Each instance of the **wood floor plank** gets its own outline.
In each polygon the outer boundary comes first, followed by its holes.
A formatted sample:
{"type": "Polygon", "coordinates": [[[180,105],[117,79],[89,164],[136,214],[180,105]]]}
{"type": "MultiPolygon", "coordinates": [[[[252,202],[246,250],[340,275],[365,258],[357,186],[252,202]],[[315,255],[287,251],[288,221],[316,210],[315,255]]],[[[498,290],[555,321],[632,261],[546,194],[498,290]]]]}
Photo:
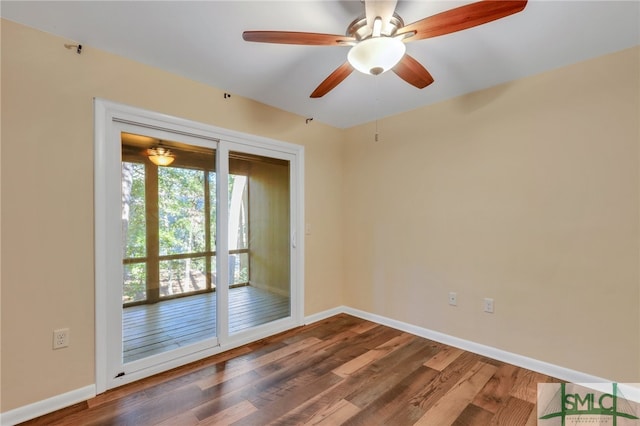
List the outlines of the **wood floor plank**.
{"type": "Polygon", "coordinates": [[[470,369],[446,394],[415,423],[416,426],[439,426],[452,424],[464,410],[474,397],[493,375],[496,371],[496,367],[479,361],[475,366],[470,369]]]}
{"type": "Polygon", "coordinates": [[[190,426],[201,425],[325,425],[406,426],[415,424],[458,425],[485,425],[532,426],[536,424],[535,402],[538,382],[559,381],[553,378],[445,345],[345,314],[340,314],[307,326],[299,327],[109,391],[87,401],[25,423],[29,425],[65,426],[132,425],[190,426]]]}
{"type": "Polygon", "coordinates": [[[399,335],[373,349],[357,357],[335,369],[333,372],[339,376],[346,377],[354,373],[369,364],[383,357],[408,343],[412,340],[413,336],[406,333],[399,335]]]}
{"type": "MultiPolygon", "coordinates": [[[[215,388],[224,386],[225,392],[223,397],[215,399],[198,408],[198,417],[203,418],[240,399],[250,399],[252,403],[260,408],[269,404],[273,399],[273,395],[277,395],[285,389],[288,391],[295,390],[296,386],[305,385],[321,375],[329,372],[335,366],[328,364],[323,369],[315,368],[309,369],[305,372],[305,362],[312,362],[329,357],[330,355],[317,350],[315,345],[302,347],[303,341],[297,341],[289,345],[293,348],[290,355],[279,357],[261,357],[256,361],[266,366],[247,372],[255,375],[258,377],[244,387],[238,388],[229,386],[229,379],[205,390],[213,396],[217,395],[215,388]],[[257,371],[263,368],[268,368],[269,374],[257,371]],[[278,363],[283,362],[281,366],[277,368],[271,366],[278,363]],[[299,358],[288,358],[292,356],[299,358]]],[[[318,341],[315,336],[304,340],[309,341],[318,341]]],[[[335,336],[327,340],[336,340],[335,336]]],[[[321,345],[327,342],[319,341],[321,345]]]]}
{"type": "Polygon", "coordinates": [[[359,334],[368,331],[373,328],[377,327],[379,324],[376,323],[371,321],[363,320],[362,323],[356,326],[351,329],[354,333],[359,334]]]}
{"type": "Polygon", "coordinates": [[[496,425],[501,426],[518,425],[522,425],[526,424],[532,412],[535,411],[535,404],[527,402],[515,397],[510,397],[505,403],[501,405],[498,411],[489,424],[491,426],[496,425]]]}
{"type": "Polygon", "coordinates": [[[188,411],[167,419],[157,424],[156,426],[196,426],[202,424],[196,416],[190,411],[188,411]]]}
{"type": "Polygon", "coordinates": [[[243,400],[237,404],[219,412],[216,414],[205,419],[204,421],[200,422],[200,425],[223,426],[230,425],[256,412],[257,408],[253,406],[250,402],[243,400]]]}
{"type": "Polygon", "coordinates": [[[239,364],[244,364],[248,358],[267,353],[280,348],[279,344],[275,343],[265,348],[259,346],[253,351],[249,351],[247,346],[236,348],[230,350],[196,362],[165,372],[161,373],[134,383],[118,388],[109,391],[104,394],[98,396],[97,398],[104,396],[107,398],[110,393],[118,393],[121,389],[125,390],[131,387],[136,391],[142,392],[149,397],[154,397],[163,394],[172,392],[181,387],[192,384],[203,378],[239,364]]]}
{"type": "MultiPolygon", "coordinates": [[[[252,385],[251,391],[252,395],[248,397],[250,401],[260,408],[270,404],[273,400],[295,393],[299,390],[306,391],[307,387],[312,386],[318,387],[318,380],[322,377],[328,375],[337,363],[341,362],[329,353],[322,351],[314,351],[309,348],[309,350],[302,351],[294,356],[297,357],[289,363],[283,363],[281,367],[273,370],[269,375],[263,377],[252,385]]],[[[316,392],[322,391],[322,388],[318,388],[316,392]]],[[[351,348],[351,350],[358,350],[358,348],[351,348]]]]}
{"type": "MultiPolygon", "coordinates": [[[[373,352],[382,351],[373,358],[380,358],[378,362],[368,363],[362,367],[362,358],[355,359],[333,371],[354,374],[353,380],[348,380],[336,390],[334,397],[342,398],[346,398],[359,407],[365,407],[382,394],[409,375],[427,359],[433,355],[434,343],[412,336],[400,335],[378,346],[373,352]],[[361,368],[355,372],[354,364],[361,368]]],[[[372,352],[362,357],[367,361],[371,360],[369,356],[372,352]]],[[[356,341],[351,344],[358,344],[356,341]]]]}
{"type": "Polygon", "coordinates": [[[409,425],[414,423],[424,414],[424,410],[409,403],[413,395],[417,392],[427,383],[435,379],[438,374],[437,371],[422,365],[416,370],[408,375],[394,386],[390,386],[386,391],[372,402],[366,407],[348,420],[348,424],[355,425],[360,424],[367,425],[373,419],[383,425],[392,424],[409,425]]]}
{"type": "Polygon", "coordinates": [[[126,393],[119,398],[110,401],[100,405],[95,406],[88,401],[87,404],[90,408],[85,411],[79,411],[55,420],[50,419],[57,414],[55,413],[24,423],[28,425],[67,426],[82,424],[85,425],[94,425],[107,424],[113,419],[119,418],[127,413],[136,412],[148,402],[148,398],[142,392],[126,393]],[[91,415],[87,416],[88,411],[91,415]]]}
{"type": "Polygon", "coordinates": [[[87,401],[85,401],[65,408],[27,422],[23,423],[31,426],[52,425],[61,425],[68,424],[69,419],[74,418],[81,417],[85,415],[89,405],[87,401]]]}
{"type": "Polygon", "coordinates": [[[349,380],[358,381],[361,385],[345,398],[360,408],[364,408],[385,392],[387,388],[393,386],[409,374],[421,366],[428,357],[432,356],[430,343],[425,340],[414,337],[412,341],[355,374],[350,376],[349,380]]]}
{"type": "Polygon", "coordinates": [[[433,380],[425,384],[423,388],[411,398],[410,403],[421,408],[422,410],[427,411],[445,395],[454,385],[462,377],[480,360],[479,356],[473,353],[465,352],[447,367],[433,380]]]}
{"type": "Polygon", "coordinates": [[[188,411],[197,405],[202,398],[202,392],[197,386],[189,385],[189,386],[181,388],[169,394],[165,394],[149,400],[138,406],[136,410],[130,411],[118,411],[114,420],[114,424],[133,424],[141,426],[146,425],[152,426],[188,411]]]}
{"type": "Polygon", "coordinates": [[[246,401],[246,394],[242,393],[241,389],[234,388],[234,390],[226,391],[226,382],[220,384],[207,389],[202,393],[207,396],[206,401],[191,410],[201,422],[205,422],[211,417],[216,415],[221,412],[245,401],[246,401]]]}
{"type": "Polygon", "coordinates": [[[354,415],[359,411],[359,408],[348,401],[343,399],[342,399],[337,403],[327,407],[323,410],[315,415],[303,425],[308,426],[330,426],[342,424],[348,419],[354,415]]]}
{"type": "Polygon", "coordinates": [[[537,383],[544,383],[548,381],[548,376],[535,372],[529,370],[519,369],[517,375],[516,383],[510,393],[510,395],[516,398],[535,404],[537,399],[537,383]]]}
{"type": "Polygon", "coordinates": [[[525,426],[537,426],[538,424],[538,415],[537,411],[538,409],[537,405],[534,405],[534,407],[531,412],[527,420],[524,425],[525,426]]]}
{"type": "MultiPolygon", "coordinates": [[[[281,418],[282,424],[299,424],[305,422],[304,417],[305,412],[309,416],[321,411],[328,406],[332,406],[348,395],[353,393],[362,386],[360,379],[354,379],[356,380],[344,381],[325,392],[319,393],[317,397],[312,398],[300,407],[300,409],[295,409],[290,412],[288,416],[281,418]],[[299,412],[304,410],[304,414],[299,412]]],[[[371,338],[380,333],[379,330],[372,330],[372,334],[363,340],[368,343],[371,342],[371,338]]],[[[357,338],[350,342],[351,349],[361,346],[357,338]]],[[[411,337],[415,339],[416,336],[411,337]]],[[[425,356],[429,356],[427,353],[425,356]]]]}
{"type": "Polygon", "coordinates": [[[371,350],[389,341],[389,340],[402,334],[401,331],[386,327],[381,327],[379,326],[363,332],[359,334],[357,342],[359,346],[368,350],[371,350]]]}
{"type": "Polygon", "coordinates": [[[274,420],[311,398],[318,390],[332,385],[342,380],[339,376],[329,372],[318,379],[313,385],[298,389],[296,392],[288,392],[286,397],[276,399],[271,403],[263,407],[258,411],[241,419],[233,424],[235,426],[254,426],[257,424],[265,424],[274,420]]]}
{"type": "MultiPolygon", "coordinates": [[[[216,399],[198,408],[198,417],[208,416],[233,402],[237,402],[238,398],[247,399],[264,414],[267,407],[272,407],[269,411],[274,416],[278,416],[294,407],[278,405],[274,407],[273,403],[278,400],[289,400],[292,395],[295,399],[300,392],[307,392],[312,385],[317,386],[314,382],[334,368],[334,363],[326,364],[322,362],[331,355],[306,348],[307,353],[300,352],[300,356],[312,365],[320,365],[311,369],[301,360],[283,368],[276,369],[269,375],[261,377],[250,384],[240,389],[227,389],[224,396],[216,399]],[[286,394],[291,396],[285,398],[286,394]]],[[[292,343],[298,347],[300,342],[292,343]]],[[[280,359],[276,359],[272,362],[280,362],[280,359]]],[[[211,387],[208,391],[213,391],[211,387]]]]}
{"type": "Polygon", "coordinates": [[[464,351],[458,348],[453,347],[449,346],[444,346],[444,348],[425,363],[424,365],[438,371],[442,371],[457,358],[461,355],[464,351]]]}
{"type": "Polygon", "coordinates": [[[494,415],[495,414],[485,410],[484,409],[473,404],[468,404],[463,411],[454,422],[451,426],[483,426],[488,425],[491,421],[494,415]]]}
{"type": "Polygon", "coordinates": [[[351,344],[354,334],[349,331],[344,331],[316,344],[308,346],[300,350],[280,358],[254,370],[261,376],[267,376],[279,370],[289,368],[293,365],[303,365],[313,359],[323,358],[325,361],[322,365],[318,365],[315,369],[320,368],[324,371],[331,365],[342,365],[346,359],[352,359],[367,350],[351,344]],[[329,353],[331,353],[331,359],[325,359],[329,357],[329,353]]]}
{"type": "Polygon", "coordinates": [[[344,383],[344,379],[324,389],[313,396],[303,403],[292,409],[278,418],[272,421],[271,424],[276,425],[298,425],[306,423],[312,418],[326,409],[339,403],[340,398],[336,398],[334,393],[336,389],[344,383]]]}
{"type": "Polygon", "coordinates": [[[281,348],[275,351],[266,354],[258,358],[253,360],[249,363],[245,363],[225,369],[213,375],[197,381],[195,384],[203,390],[238,376],[249,372],[289,354],[299,351],[304,348],[322,341],[312,337],[281,348]]]}
{"type": "MultiPolygon", "coordinates": [[[[343,314],[339,314],[334,316],[300,328],[294,333],[285,333],[282,339],[284,343],[288,344],[310,337],[314,337],[323,340],[338,333],[340,333],[364,322],[362,319],[343,314]]],[[[379,323],[376,327],[380,327],[379,323]]]]}
{"type": "Polygon", "coordinates": [[[496,374],[489,380],[485,386],[476,396],[473,401],[473,404],[495,414],[505,401],[510,397],[510,393],[516,382],[518,374],[518,368],[509,364],[505,364],[497,369],[496,374]]]}

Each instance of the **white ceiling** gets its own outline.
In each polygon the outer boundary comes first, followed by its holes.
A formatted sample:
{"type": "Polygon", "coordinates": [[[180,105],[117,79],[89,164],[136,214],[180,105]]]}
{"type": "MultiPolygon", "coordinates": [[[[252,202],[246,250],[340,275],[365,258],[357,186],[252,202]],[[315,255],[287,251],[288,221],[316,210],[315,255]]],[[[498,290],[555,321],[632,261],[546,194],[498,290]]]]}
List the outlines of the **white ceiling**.
{"type": "MultiPolygon", "coordinates": [[[[640,1],[552,1],[530,0],[523,12],[497,21],[449,35],[407,43],[407,51],[427,68],[436,81],[422,91],[409,85],[391,72],[375,77],[355,72],[322,99],[310,99],[309,95],[329,74],[346,60],[348,47],[281,45],[244,42],[241,36],[244,30],[279,30],[344,34],[348,24],[364,12],[364,6],[359,0],[273,1],[42,1],[1,1],[1,17],[80,42],[86,49],[98,48],[202,82],[236,95],[242,96],[338,127],[349,127],[492,86],[640,44],[640,1]]],[[[406,24],[471,1],[400,1],[396,10],[406,24]]]]}

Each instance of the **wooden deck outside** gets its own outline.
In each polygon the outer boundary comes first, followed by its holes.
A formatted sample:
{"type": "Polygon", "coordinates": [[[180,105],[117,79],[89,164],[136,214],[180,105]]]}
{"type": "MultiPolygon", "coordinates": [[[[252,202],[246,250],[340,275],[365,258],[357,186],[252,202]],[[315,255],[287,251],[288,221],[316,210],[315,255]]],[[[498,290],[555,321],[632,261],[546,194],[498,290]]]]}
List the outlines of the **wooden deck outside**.
{"type": "MultiPolygon", "coordinates": [[[[125,363],[184,346],[216,335],[216,292],[163,301],[150,305],[141,305],[125,308],[123,312],[123,358],[125,363]]],[[[289,315],[289,299],[251,286],[229,289],[229,330],[230,334],[258,325],[266,323],[289,315]]]]}

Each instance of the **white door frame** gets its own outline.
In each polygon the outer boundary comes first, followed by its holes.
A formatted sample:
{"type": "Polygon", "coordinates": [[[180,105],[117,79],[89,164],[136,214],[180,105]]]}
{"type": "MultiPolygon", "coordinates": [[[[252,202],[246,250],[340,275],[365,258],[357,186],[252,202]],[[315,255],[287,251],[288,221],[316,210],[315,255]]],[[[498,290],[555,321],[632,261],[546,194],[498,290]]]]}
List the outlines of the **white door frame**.
{"type": "MultiPolygon", "coordinates": [[[[224,129],[96,98],[94,102],[95,123],[94,132],[94,205],[95,231],[95,305],[96,393],[152,375],[303,324],[304,316],[304,147],[297,145],[224,129]],[[146,134],[183,141],[216,149],[217,175],[227,178],[229,150],[244,152],[289,160],[291,165],[291,316],[232,335],[228,335],[227,288],[219,285],[217,298],[218,304],[217,338],[206,339],[192,346],[123,365],[113,361],[122,355],[121,298],[121,206],[121,149],[120,132],[143,127],[146,134]],[[126,374],[117,377],[122,372],[126,374]]],[[[220,282],[228,282],[227,241],[227,214],[228,196],[225,185],[218,185],[217,248],[217,272],[220,282]]]]}

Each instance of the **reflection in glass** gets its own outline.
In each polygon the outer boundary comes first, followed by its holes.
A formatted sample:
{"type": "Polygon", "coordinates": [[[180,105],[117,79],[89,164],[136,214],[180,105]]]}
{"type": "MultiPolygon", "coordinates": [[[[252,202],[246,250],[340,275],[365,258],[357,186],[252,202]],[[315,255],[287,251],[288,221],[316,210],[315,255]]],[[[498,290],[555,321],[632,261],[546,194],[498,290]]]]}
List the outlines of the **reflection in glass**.
{"type": "Polygon", "coordinates": [[[145,210],[146,206],[145,199],[145,169],[143,164],[128,162],[122,162],[122,218],[123,244],[123,258],[138,258],[146,256],[146,223],[145,210]]]}
{"type": "Polygon", "coordinates": [[[289,316],[291,311],[290,306],[290,218],[289,161],[231,152],[230,156],[228,189],[229,193],[229,282],[232,287],[229,292],[229,332],[233,333],[289,316]]]}
{"type": "Polygon", "coordinates": [[[171,149],[175,159],[170,165],[160,166],[150,162],[146,152],[161,141],[146,136],[122,133],[122,262],[123,266],[122,297],[123,307],[122,312],[123,362],[128,363],[193,344],[216,336],[215,252],[216,190],[215,151],[210,148],[163,140],[162,145],[171,149]]]}
{"type": "Polygon", "coordinates": [[[158,188],[160,255],[201,252],[205,251],[205,214],[204,171],[173,167],[160,167],[158,171],[158,188]]]}
{"type": "Polygon", "coordinates": [[[132,263],[130,264],[125,264],[123,269],[124,273],[123,288],[123,303],[127,303],[143,301],[146,299],[146,263],[132,263]]]}
{"type": "Polygon", "coordinates": [[[230,254],[229,257],[229,282],[230,286],[245,285],[249,284],[249,255],[247,251],[242,253],[230,254]]]}
{"type": "Polygon", "coordinates": [[[161,297],[181,295],[187,293],[206,290],[207,286],[206,279],[205,257],[193,258],[160,261],[160,291],[161,297]]]}

